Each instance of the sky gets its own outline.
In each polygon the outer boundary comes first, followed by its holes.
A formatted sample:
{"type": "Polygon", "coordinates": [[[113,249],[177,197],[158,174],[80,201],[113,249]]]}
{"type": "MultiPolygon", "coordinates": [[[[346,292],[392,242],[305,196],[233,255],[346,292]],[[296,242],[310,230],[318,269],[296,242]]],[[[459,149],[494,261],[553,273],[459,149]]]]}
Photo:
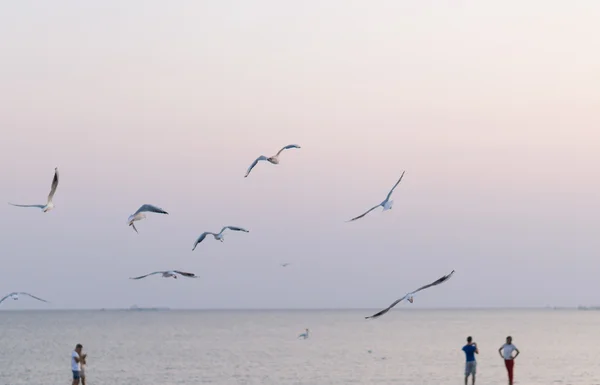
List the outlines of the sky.
{"type": "Polygon", "coordinates": [[[27,298],[2,303],[2,309],[120,308],[134,305],[179,308],[383,308],[402,295],[455,270],[449,282],[423,292],[409,308],[563,306],[599,304],[598,293],[600,122],[600,4],[596,1],[364,1],[336,0],[295,2],[275,0],[161,1],[155,0],[43,1],[19,0],[0,5],[0,203],[45,204],[55,166],[61,174],[52,212],[0,204],[0,294],[23,290],[53,302],[46,305],[27,298]],[[150,278],[133,282],[127,278],[169,268],[195,272],[201,280],[150,278]],[[404,170],[405,177],[394,193],[394,209],[382,213],[380,208],[354,223],[344,222],[382,201],[404,170]],[[208,238],[192,252],[193,241],[204,231],[219,231],[224,224],[245,227],[250,233],[229,233],[223,243],[208,238]],[[137,225],[139,235],[126,225],[127,217],[147,202],[169,211],[169,215],[151,214],[137,225]],[[245,170],[258,155],[274,155],[282,146],[294,143],[303,148],[282,153],[280,165],[260,163],[246,179],[245,170]]]}

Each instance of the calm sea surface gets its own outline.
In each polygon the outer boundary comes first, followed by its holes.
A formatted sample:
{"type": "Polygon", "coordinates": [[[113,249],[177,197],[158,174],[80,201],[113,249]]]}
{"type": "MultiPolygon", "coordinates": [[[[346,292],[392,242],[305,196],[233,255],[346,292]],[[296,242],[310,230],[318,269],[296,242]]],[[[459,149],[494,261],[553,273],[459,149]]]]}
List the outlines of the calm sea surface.
{"type": "Polygon", "coordinates": [[[363,320],[369,311],[36,311],[0,311],[0,385],[35,384],[71,384],[70,354],[76,343],[82,343],[88,355],[88,384],[166,385],[171,384],[305,384],[315,385],[338,384],[462,384],[465,357],[461,349],[468,334],[479,344],[477,384],[507,384],[505,367],[497,352],[507,335],[512,335],[521,354],[515,363],[515,384],[540,385],[565,384],[600,385],[600,312],[567,310],[411,310],[396,310],[377,320],[363,320]],[[306,341],[295,338],[307,327],[312,336],[306,341]]]}

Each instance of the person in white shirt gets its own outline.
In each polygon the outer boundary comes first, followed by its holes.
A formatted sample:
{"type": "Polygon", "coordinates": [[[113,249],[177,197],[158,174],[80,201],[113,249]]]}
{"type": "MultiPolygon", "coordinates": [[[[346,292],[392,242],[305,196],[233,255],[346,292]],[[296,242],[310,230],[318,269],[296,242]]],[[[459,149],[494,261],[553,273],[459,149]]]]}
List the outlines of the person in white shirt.
{"type": "Polygon", "coordinates": [[[500,347],[499,352],[500,356],[504,359],[506,368],[508,373],[509,385],[513,385],[513,376],[514,360],[520,353],[516,346],[512,344],[512,337],[508,336],[504,345],[500,347]],[[513,352],[517,353],[513,356],[513,352]]]}
{"type": "Polygon", "coordinates": [[[85,360],[86,354],[81,354],[82,348],[82,344],[77,344],[75,349],[71,355],[71,364],[73,379],[72,385],[79,385],[81,377],[81,360],[85,360]]]}

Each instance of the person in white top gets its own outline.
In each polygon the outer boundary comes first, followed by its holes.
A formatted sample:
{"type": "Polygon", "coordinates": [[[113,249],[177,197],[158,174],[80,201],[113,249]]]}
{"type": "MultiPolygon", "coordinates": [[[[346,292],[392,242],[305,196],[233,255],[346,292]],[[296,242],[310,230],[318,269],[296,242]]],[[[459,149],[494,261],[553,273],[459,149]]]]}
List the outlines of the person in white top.
{"type": "Polygon", "coordinates": [[[513,376],[514,360],[520,353],[516,346],[512,344],[512,337],[508,336],[506,339],[506,343],[500,347],[499,352],[500,356],[504,359],[506,368],[508,373],[509,385],[513,385],[513,376]],[[513,352],[517,353],[513,356],[513,352]]]}
{"type": "Polygon", "coordinates": [[[78,385],[80,381],[81,377],[81,360],[85,360],[86,354],[81,354],[82,348],[82,344],[77,344],[75,349],[71,355],[71,364],[73,379],[72,385],[78,385]]]}

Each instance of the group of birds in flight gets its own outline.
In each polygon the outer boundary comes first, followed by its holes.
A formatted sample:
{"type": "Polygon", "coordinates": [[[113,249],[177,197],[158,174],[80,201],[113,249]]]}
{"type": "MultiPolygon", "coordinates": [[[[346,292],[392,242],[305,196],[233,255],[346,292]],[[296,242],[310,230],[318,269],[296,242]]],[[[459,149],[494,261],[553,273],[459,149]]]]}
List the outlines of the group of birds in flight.
{"type": "MultiPolygon", "coordinates": [[[[403,297],[395,301],[387,308],[371,316],[365,317],[366,319],[377,318],[385,314],[399,303],[405,300],[413,304],[415,294],[420,291],[440,284],[446,281],[454,274],[454,269],[452,272],[427,285],[423,286],[412,292],[408,293],[403,297]]],[[[128,226],[131,226],[135,232],[139,234],[134,222],[147,218],[145,213],[155,213],[168,215],[168,212],[154,205],[148,204],[143,204],[137,211],[130,215],[127,221],[128,226]]],[[[30,207],[39,208],[45,213],[55,208],[53,201],[59,182],[59,175],[58,168],[55,168],[55,172],[46,204],[38,204],[28,205],[8,203],[11,205],[19,207],[30,207]]],[[[195,240],[192,251],[211,234],[216,241],[224,242],[224,234],[226,230],[249,233],[249,230],[236,226],[225,226],[217,233],[205,231],[195,240]]],[[[398,180],[381,203],[374,206],[362,214],[351,219],[346,222],[351,222],[362,218],[378,207],[382,207],[384,212],[393,208],[393,200],[390,199],[395,189],[401,182],[405,172],[403,172],[398,180]]],[[[244,177],[248,177],[251,172],[260,161],[266,161],[275,165],[279,164],[279,157],[284,150],[291,149],[300,149],[301,147],[295,144],[290,144],[280,149],[275,155],[268,157],[262,155],[255,159],[248,169],[244,177]]],[[[196,274],[177,270],[170,270],[166,271],[158,271],[135,277],[129,279],[138,280],[154,275],[160,275],[164,278],[172,278],[177,279],[178,275],[188,278],[199,278],[196,274]]],[[[0,303],[9,298],[16,300],[22,295],[26,295],[40,301],[49,302],[26,292],[13,292],[0,299],[0,303]]],[[[289,263],[282,263],[282,268],[291,264],[289,263]]],[[[307,328],[305,338],[309,337],[307,328]]]]}

